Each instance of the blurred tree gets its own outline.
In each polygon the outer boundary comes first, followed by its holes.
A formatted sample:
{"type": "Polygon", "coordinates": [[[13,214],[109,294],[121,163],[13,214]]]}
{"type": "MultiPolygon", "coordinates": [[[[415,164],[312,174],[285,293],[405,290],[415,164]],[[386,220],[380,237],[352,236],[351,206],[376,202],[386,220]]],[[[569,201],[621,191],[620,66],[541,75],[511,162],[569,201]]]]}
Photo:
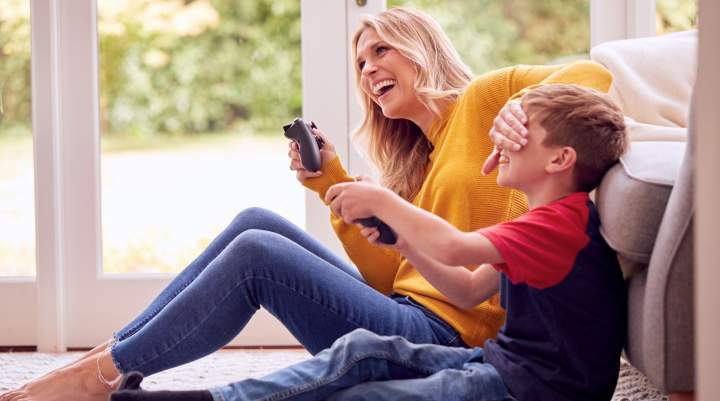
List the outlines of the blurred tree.
{"type": "Polygon", "coordinates": [[[656,0],[656,20],[657,18],[656,28],[657,34],[662,34],[685,30],[693,29],[697,27],[697,0],[656,0]]]}
{"type": "MultiPolygon", "coordinates": [[[[301,112],[300,0],[98,0],[100,47],[100,103],[103,134],[149,136],[159,133],[199,133],[231,130],[247,123],[256,131],[277,130],[277,126],[301,112]]],[[[463,58],[476,74],[517,63],[536,64],[560,62],[570,58],[586,57],[589,41],[589,0],[388,0],[388,6],[409,5],[425,10],[442,24],[463,58]]],[[[31,113],[29,0],[2,0],[0,11],[0,136],[15,127],[29,127],[31,113]]],[[[657,0],[658,32],[694,27],[697,11],[696,0],[657,0]]]]}
{"type": "Polygon", "coordinates": [[[126,1],[125,7],[119,7],[116,0],[101,0],[101,80],[103,119],[107,131],[143,135],[155,132],[188,133],[229,130],[242,121],[251,120],[255,128],[271,128],[299,113],[301,105],[300,36],[299,2],[295,0],[256,0],[251,2],[236,0],[157,1],[143,0],[126,1]],[[107,14],[103,15],[103,7],[108,4],[107,14]]]}
{"type": "Polygon", "coordinates": [[[3,4],[0,8],[0,135],[18,131],[22,133],[26,133],[31,120],[31,89],[30,46],[29,0],[3,0],[3,4]]]}
{"type": "Polygon", "coordinates": [[[427,12],[439,21],[465,61],[476,74],[519,63],[530,64],[540,64],[563,61],[568,58],[586,57],[589,46],[589,0],[449,0],[442,2],[431,0],[388,0],[388,7],[403,5],[418,8],[427,12]]]}

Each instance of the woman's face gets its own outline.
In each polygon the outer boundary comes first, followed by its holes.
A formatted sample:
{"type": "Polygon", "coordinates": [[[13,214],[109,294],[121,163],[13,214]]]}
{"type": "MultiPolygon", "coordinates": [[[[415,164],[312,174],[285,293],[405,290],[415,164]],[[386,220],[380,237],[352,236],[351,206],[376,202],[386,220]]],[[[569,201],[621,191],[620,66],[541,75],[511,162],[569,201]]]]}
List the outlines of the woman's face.
{"type": "Polygon", "coordinates": [[[362,91],[382,109],[383,115],[389,118],[401,118],[408,119],[416,123],[428,112],[427,108],[421,103],[417,97],[414,84],[417,74],[413,63],[399,52],[380,39],[374,29],[366,28],[361,34],[357,43],[357,64],[361,74],[360,84],[362,91]]]}

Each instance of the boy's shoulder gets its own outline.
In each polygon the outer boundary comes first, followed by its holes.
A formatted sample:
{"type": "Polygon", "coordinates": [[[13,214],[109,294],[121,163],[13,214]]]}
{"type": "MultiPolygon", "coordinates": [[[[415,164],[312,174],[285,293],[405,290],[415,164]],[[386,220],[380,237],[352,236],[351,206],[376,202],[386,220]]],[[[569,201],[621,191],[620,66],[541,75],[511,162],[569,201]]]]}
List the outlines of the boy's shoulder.
{"type": "Polygon", "coordinates": [[[495,228],[501,231],[505,228],[512,228],[508,234],[514,232],[535,232],[539,235],[548,235],[555,236],[556,240],[561,240],[568,236],[579,235],[586,232],[589,224],[595,225],[595,207],[587,192],[577,192],[547,204],[537,207],[512,220],[497,224],[495,228]]]}
{"type": "Polygon", "coordinates": [[[513,220],[480,230],[482,234],[490,240],[502,256],[505,262],[495,267],[507,275],[513,284],[523,283],[539,288],[546,288],[559,283],[572,268],[577,256],[585,247],[594,242],[594,234],[598,227],[594,218],[594,207],[586,192],[577,192],[549,204],[535,208],[513,220]]]}

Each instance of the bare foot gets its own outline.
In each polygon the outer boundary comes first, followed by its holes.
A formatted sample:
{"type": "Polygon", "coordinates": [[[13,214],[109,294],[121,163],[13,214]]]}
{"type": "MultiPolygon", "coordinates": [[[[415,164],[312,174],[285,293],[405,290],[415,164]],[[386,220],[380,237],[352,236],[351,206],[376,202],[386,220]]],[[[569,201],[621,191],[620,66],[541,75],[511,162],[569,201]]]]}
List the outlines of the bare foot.
{"type": "Polygon", "coordinates": [[[119,382],[119,374],[112,364],[109,354],[106,350],[98,358],[86,358],[72,365],[52,372],[23,386],[19,389],[0,396],[0,401],[64,401],[68,400],[79,401],[107,401],[110,394],[119,382]],[[103,372],[103,377],[113,382],[110,386],[100,380],[98,373],[98,361],[103,372]]]}
{"type": "Polygon", "coordinates": [[[64,370],[94,356],[93,361],[97,358],[98,353],[106,351],[114,343],[114,339],[112,338],[97,346],[81,356],[80,358],[70,363],[41,376],[27,383],[18,389],[0,395],[0,401],[16,401],[25,400],[22,396],[26,395],[29,388],[34,388],[36,384],[38,384],[51,376],[55,377],[59,371],[64,370]]]}

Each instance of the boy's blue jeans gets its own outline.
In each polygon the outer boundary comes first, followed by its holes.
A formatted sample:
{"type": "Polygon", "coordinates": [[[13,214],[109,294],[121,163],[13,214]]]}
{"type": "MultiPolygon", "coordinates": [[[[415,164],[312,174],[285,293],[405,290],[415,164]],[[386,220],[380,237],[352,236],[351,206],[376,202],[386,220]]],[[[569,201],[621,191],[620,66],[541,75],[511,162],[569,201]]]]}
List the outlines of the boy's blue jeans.
{"type": "Polygon", "coordinates": [[[444,321],[407,297],[387,297],[367,285],[353,267],[299,228],[281,217],[264,209],[253,208],[241,212],[198,258],[182,271],[136,319],[115,334],[116,343],[112,347],[112,357],[119,372],[141,371],[145,376],[195,360],[218,350],[236,336],[259,308],[263,307],[279,319],[300,342],[313,354],[326,348],[343,335],[361,327],[383,335],[399,335],[418,343],[465,346],[457,332],[444,321]]]}
{"type": "Polygon", "coordinates": [[[312,358],[271,374],[260,379],[250,379],[209,390],[215,401],[328,400],[366,400],[370,401],[393,400],[490,401],[513,400],[499,374],[492,365],[483,362],[483,350],[433,345],[417,345],[397,336],[387,337],[378,335],[359,328],[337,340],[330,349],[326,349],[312,358]]]}

